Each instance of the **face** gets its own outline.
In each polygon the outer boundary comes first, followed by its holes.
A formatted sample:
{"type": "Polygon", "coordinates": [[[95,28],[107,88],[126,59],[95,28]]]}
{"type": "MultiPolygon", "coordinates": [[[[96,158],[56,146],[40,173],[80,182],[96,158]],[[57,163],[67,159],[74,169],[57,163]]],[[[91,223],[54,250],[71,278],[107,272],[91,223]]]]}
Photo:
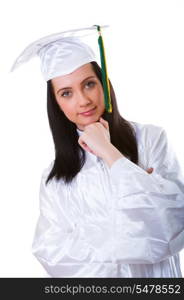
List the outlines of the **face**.
{"type": "Polygon", "coordinates": [[[82,66],[73,72],[67,75],[62,76],[52,79],[52,83],[56,100],[61,109],[69,120],[76,124],[79,130],[84,130],[85,126],[98,121],[105,110],[103,89],[101,83],[95,73],[91,64],[89,63],[82,66]]]}

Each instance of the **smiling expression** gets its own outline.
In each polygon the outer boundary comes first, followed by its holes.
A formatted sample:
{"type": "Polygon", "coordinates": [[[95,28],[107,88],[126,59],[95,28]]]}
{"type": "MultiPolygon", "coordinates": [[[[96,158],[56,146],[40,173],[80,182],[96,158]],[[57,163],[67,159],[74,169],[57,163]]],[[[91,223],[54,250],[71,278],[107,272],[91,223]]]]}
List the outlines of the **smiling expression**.
{"type": "Polygon", "coordinates": [[[100,81],[94,71],[92,65],[89,63],[82,66],[73,72],[69,74],[52,79],[52,83],[56,100],[61,109],[65,115],[71,122],[75,123],[79,130],[85,130],[85,126],[98,121],[101,116],[105,110],[103,89],[100,81]]]}

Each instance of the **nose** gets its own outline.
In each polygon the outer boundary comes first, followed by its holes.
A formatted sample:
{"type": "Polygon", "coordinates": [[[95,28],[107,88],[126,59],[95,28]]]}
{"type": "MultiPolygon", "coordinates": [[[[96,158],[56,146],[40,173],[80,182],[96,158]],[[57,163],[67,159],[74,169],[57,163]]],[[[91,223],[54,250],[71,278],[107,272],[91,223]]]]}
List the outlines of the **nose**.
{"type": "Polygon", "coordinates": [[[79,106],[82,107],[87,105],[91,103],[91,99],[85,94],[81,91],[78,91],[77,96],[77,101],[79,106]]]}

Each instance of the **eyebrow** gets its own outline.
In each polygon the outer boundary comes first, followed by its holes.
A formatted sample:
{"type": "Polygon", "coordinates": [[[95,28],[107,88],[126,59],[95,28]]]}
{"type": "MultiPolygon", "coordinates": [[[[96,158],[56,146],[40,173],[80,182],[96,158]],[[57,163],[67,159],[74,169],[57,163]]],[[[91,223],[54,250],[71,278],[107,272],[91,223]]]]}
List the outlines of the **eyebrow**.
{"type": "MultiPolygon", "coordinates": [[[[96,78],[95,76],[90,76],[86,78],[81,82],[81,84],[85,81],[89,79],[96,78]]],[[[57,91],[57,95],[60,91],[67,89],[71,89],[71,87],[63,87],[65,88],[61,88],[57,91]]]]}

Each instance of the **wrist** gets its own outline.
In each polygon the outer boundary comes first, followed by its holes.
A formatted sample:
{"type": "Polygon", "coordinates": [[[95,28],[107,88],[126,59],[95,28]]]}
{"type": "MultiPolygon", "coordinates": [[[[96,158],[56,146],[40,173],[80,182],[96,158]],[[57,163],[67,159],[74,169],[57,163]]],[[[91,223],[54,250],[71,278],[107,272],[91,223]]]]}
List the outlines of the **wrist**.
{"type": "Polygon", "coordinates": [[[125,156],[122,155],[122,154],[114,145],[110,144],[106,149],[106,151],[104,153],[103,157],[102,157],[105,162],[106,162],[109,167],[111,167],[114,162],[119,159],[125,156]]]}

